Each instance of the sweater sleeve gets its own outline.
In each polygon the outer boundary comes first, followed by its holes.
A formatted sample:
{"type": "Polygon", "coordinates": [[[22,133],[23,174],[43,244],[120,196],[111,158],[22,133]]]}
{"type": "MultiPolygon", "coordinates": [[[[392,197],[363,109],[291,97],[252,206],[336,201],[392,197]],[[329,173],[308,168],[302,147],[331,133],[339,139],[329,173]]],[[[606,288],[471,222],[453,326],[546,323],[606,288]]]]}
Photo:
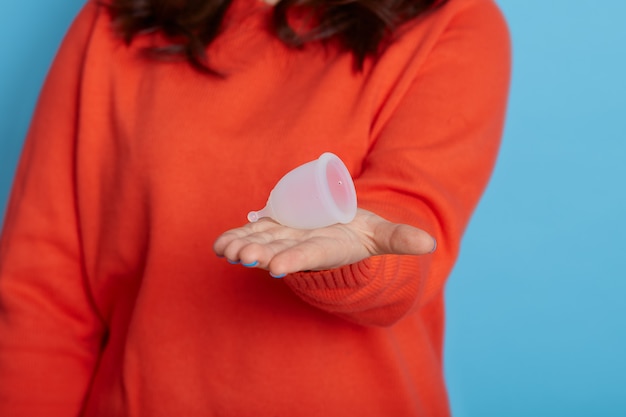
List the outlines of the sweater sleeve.
{"type": "Polygon", "coordinates": [[[104,328],[89,298],[81,260],[80,237],[75,203],[74,158],[81,69],[85,48],[99,7],[90,1],[80,13],[65,38],[44,84],[25,143],[9,203],[0,244],[0,416],[78,416],[98,359],[104,328]]]}
{"type": "Polygon", "coordinates": [[[451,19],[390,116],[380,128],[375,142],[366,158],[361,175],[355,180],[360,206],[395,222],[411,224],[427,231],[437,239],[438,247],[434,254],[421,256],[386,255],[374,257],[335,270],[294,274],[287,277],[287,285],[308,303],[357,323],[367,325],[391,325],[441,293],[457,257],[463,232],[492,172],[502,133],[510,75],[510,44],[506,23],[494,3],[485,0],[463,10],[451,19]]]}

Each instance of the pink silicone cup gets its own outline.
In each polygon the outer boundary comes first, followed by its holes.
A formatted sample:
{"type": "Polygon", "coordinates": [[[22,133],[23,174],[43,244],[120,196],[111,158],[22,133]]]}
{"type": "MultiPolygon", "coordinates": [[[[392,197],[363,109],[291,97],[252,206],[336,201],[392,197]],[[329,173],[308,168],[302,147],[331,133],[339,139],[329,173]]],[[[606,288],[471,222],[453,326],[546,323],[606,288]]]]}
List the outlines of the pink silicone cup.
{"type": "Polygon", "coordinates": [[[279,181],[271,192],[266,205],[262,210],[249,212],[248,220],[253,222],[263,217],[269,217],[286,226],[297,228],[310,229],[323,227],[338,223],[349,223],[356,215],[357,203],[355,187],[349,171],[341,159],[334,154],[328,152],[323,154],[317,159],[299,166],[288,173],[279,181]]]}

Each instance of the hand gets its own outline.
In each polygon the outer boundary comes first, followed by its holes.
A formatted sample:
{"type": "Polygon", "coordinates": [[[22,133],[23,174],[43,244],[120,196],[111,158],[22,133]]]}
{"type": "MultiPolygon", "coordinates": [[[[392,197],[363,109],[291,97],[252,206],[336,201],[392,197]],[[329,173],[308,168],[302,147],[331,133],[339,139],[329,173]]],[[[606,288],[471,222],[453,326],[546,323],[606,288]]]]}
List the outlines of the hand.
{"type": "Polygon", "coordinates": [[[214,249],[217,255],[226,257],[230,262],[240,262],[246,266],[267,269],[274,277],[281,277],[289,273],[301,271],[331,269],[354,263],[371,256],[386,254],[422,255],[433,252],[436,248],[436,241],[427,232],[409,225],[392,223],[369,211],[359,209],[354,220],[348,224],[338,224],[319,229],[305,230],[286,227],[266,218],[225,232],[214,242],[214,249]]]}

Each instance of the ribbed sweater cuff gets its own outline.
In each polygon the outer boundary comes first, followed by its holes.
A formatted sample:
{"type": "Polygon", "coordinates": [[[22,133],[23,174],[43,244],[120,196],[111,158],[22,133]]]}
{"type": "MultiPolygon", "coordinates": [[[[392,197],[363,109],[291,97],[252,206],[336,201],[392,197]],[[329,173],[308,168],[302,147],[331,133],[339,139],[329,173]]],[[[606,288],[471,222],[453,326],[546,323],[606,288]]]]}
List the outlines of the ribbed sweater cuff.
{"type": "Polygon", "coordinates": [[[368,258],[357,263],[330,270],[318,271],[300,272],[289,275],[289,285],[293,288],[302,291],[349,289],[356,289],[368,285],[372,276],[372,268],[376,261],[372,258],[368,258]]]}

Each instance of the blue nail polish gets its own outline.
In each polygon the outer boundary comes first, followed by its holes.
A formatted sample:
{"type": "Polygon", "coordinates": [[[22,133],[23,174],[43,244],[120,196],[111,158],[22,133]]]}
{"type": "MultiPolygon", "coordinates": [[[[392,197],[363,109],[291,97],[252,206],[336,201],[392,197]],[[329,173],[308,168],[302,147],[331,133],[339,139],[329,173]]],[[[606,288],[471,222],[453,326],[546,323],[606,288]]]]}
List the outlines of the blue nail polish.
{"type": "Polygon", "coordinates": [[[235,261],[228,259],[227,258],[228,263],[235,265],[240,263],[240,261],[239,260],[235,261]]]}
{"type": "Polygon", "coordinates": [[[270,275],[271,277],[279,279],[279,278],[283,278],[288,274],[284,274],[276,275],[270,272],[270,275]]]}
{"type": "Polygon", "coordinates": [[[257,261],[253,261],[255,262],[247,263],[243,263],[241,264],[245,267],[251,268],[257,266],[259,262],[257,261]]]}

